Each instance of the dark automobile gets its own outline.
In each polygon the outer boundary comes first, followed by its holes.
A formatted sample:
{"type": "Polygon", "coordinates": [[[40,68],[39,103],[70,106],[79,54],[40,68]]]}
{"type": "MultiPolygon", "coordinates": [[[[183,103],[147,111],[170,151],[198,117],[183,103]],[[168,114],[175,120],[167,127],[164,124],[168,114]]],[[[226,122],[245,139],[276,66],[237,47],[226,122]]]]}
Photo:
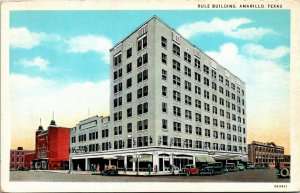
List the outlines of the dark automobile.
{"type": "Polygon", "coordinates": [[[214,163],[210,163],[202,169],[200,170],[199,174],[202,175],[209,175],[222,174],[224,173],[223,164],[222,162],[216,162],[214,163]]]}
{"type": "Polygon", "coordinates": [[[29,171],[29,169],[25,167],[21,167],[16,170],[20,171],[29,171]]]}
{"type": "Polygon", "coordinates": [[[225,167],[226,171],[230,172],[234,172],[238,170],[237,169],[234,163],[226,163],[225,167]]]}

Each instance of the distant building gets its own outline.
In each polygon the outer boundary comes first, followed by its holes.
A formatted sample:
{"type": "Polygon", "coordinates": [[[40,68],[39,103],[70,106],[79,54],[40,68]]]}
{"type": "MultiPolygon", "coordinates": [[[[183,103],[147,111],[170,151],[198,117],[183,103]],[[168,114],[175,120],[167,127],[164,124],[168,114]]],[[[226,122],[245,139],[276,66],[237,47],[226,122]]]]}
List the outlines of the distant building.
{"type": "Polygon", "coordinates": [[[269,142],[265,143],[256,141],[254,141],[250,144],[248,144],[248,159],[253,163],[275,163],[276,161],[280,162],[284,162],[284,147],[276,145],[274,142],[269,142]]]}
{"type": "Polygon", "coordinates": [[[284,162],[291,162],[291,155],[284,155],[284,162]]]}
{"type": "MultiPolygon", "coordinates": [[[[24,147],[19,147],[16,149],[11,149],[10,152],[10,169],[16,169],[26,167],[26,168],[30,168],[30,166],[26,165],[26,155],[29,154],[35,154],[35,151],[33,150],[26,150],[22,148],[24,147]]],[[[28,160],[30,163],[31,159],[30,161],[28,157],[28,160]]]]}
{"type": "Polygon", "coordinates": [[[32,167],[34,169],[51,170],[55,170],[68,169],[69,165],[69,146],[70,130],[69,128],[56,126],[56,124],[53,119],[48,127],[48,130],[44,130],[41,124],[36,132],[36,145],[35,149],[36,159],[33,160],[32,167]]]}

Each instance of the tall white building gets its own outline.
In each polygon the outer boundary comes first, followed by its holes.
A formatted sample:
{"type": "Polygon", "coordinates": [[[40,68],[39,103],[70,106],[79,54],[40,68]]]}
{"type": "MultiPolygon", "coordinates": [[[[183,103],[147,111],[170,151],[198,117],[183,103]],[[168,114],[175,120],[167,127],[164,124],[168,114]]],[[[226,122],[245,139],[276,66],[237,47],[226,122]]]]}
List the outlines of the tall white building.
{"type": "Polygon", "coordinates": [[[102,150],[101,146],[97,152],[98,161],[108,160],[121,167],[125,167],[129,170],[136,170],[136,161],[138,160],[140,168],[146,168],[149,163],[159,171],[163,171],[171,164],[182,168],[185,164],[192,163],[197,164],[204,162],[213,161],[213,158],[220,160],[237,159],[247,158],[247,142],[245,83],[211,58],[155,16],[142,25],[110,50],[111,89],[110,94],[110,121],[107,138],[99,139],[100,147],[103,140],[108,140],[110,144],[109,148],[102,150]]]}

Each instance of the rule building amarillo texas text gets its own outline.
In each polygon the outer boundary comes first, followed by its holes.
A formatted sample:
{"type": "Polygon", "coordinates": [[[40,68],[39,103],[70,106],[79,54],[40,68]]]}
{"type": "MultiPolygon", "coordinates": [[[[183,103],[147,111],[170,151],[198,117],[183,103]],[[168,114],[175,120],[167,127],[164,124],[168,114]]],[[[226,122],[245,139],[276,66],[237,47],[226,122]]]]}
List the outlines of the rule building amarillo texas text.
{"type": "Polygon", "coordinates": [[[71,149],[70,158],[72,170],[78,167],[84,170],[89,170],[97,164],[103,169],[104,165],[113,164],[128,170],[136,171],[138,166],[141,171],[150,165],[158,172],[163,171],[171,165],[175,165],[181,168],[188,164],[198,165],[205,162],[212,162],[216,160],[228,160],[233,159],[242,161],[247,159],[247,142],[245,83],[203,52],[155,16],[142,25],[110,50],[110,117],[92,117],[82,121],[75,127],[71,129],[70,144],[71,149]]]}

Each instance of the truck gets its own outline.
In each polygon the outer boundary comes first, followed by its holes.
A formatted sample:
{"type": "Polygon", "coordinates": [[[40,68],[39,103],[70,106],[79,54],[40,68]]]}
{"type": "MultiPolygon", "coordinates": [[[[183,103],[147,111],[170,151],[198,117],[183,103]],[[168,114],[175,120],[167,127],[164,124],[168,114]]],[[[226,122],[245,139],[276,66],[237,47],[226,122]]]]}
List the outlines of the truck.
{"type": "Polygon", "coordinates": [[[289,178],[290,176],[290,162],[277,162],[275,165],[275,175],[279,178],[289,178]]]}

